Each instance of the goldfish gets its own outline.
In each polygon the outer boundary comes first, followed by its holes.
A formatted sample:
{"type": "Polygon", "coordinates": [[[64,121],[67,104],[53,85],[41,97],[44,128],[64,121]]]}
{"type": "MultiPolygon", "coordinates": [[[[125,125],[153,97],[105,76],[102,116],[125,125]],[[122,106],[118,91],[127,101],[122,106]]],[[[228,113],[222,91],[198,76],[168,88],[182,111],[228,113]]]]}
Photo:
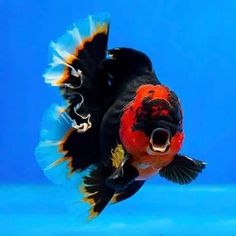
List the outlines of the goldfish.
{"type": "Polygon", "coordinates": [[[108,49],[108,37],[110,22],[110,14],[91,15],[74,23],[63,36],[56,41],[51,43],[51,63],[44,76],[46,84],[58,87],[63,101],[61,105],[53,104],[43,118],[40,141],[36,149],[36,156],[39,164],[48,178],[58,184],[65,184],[69,181],[75,182],[82,197],[82,201],[90,206],[88,219],[92,219],[99,215],[109,203],[117,203],[133,196],[144,184],[149,178],[158,175],[177,184],[190,184],[206,166],[205,162],[191,158],[180,153],[184,138],[183,123],[183,114],[180,100],[172,90],[160,82],[155,73],[151,61],[147,55],[140,51],[130,48],[119,48],[108,49]]]}

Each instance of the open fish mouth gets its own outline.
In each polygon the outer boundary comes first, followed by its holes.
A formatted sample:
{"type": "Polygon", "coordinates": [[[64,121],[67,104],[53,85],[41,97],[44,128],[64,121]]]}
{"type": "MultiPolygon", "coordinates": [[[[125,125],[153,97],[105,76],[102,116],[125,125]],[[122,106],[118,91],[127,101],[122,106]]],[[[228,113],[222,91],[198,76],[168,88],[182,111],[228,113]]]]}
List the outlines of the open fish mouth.
{"type": "Polygon", "coordinates": [[[171,134],[169,130],[164,128],[157,128],[152,131],[150,139],[150,143],[149,148],[150,146],[151,151],[165,154],[164,153],[168,152],[170,145],[171,138],[171,134]]]}

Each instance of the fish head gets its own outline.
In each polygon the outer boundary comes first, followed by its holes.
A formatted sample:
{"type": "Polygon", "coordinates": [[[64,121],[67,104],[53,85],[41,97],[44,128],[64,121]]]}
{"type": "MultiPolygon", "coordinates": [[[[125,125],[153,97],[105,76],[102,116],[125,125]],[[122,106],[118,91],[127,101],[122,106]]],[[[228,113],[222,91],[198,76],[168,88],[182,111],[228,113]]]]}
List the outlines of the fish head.
{"type": "Polygon", "coordinates": [[[149,155],[156,156],[175,155],[181,148],[184,139],[183,124],[183,117],[181,105],[179,100],[175,93],[165,86],[161,85],[141,85],[139,88],[133,101],[127,105],[121,117],[120,134],[120,138],[126,150],[133,155],[149,155]]]}

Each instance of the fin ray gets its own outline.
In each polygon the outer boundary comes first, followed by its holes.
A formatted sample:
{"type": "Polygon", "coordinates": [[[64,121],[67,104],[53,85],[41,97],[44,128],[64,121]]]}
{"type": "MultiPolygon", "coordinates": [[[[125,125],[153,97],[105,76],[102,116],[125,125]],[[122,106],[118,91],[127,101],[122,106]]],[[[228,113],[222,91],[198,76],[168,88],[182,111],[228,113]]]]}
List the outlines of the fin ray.
{"type": "Polygon", "coordinates": [[[70,77],[73,76],[70,71],[69,68],[74,71],[80,69],[83,73],[87,74],[91,71],[93,71],[100,61],[105,58],[105,54],[107,43],[107,37],[110,19],[110,15],[106,13],[94,16],[90,16],[84,19],[80,20],[76,22],[68,29],[66,33],[55,42],[51,42],[51,55],[52,59],[51,68],[48,69],[44,75],[45,81],[53,86],[61,86],[66,81],[70,81],[70,77]],[[104,38],[103,41],[96,41],[94,47],[96,47],[96,50],[90,50],[91,46],[90,47],[87,45],[92,45],[94,38],[100,34],[104,34],[104,38]],[[84,64],[90,65],[90,68],[81,67],[81,63],[78,63],[79,59],[84,64]],[[93,60],[93,63],[90,63],[90,60],[93,60]],[[55,76],[55,72],[57,72],[57,76],[55,76]],[[84,55],[87,53],[87,56],[84,55]]]}
{"type": "Polygon", "coordinates": [[[68,114],[65,110],[65,107],[54,104],[48,110],[43,117],[40,141],[36,149],[36,158],[38,162],[40,167],[44,170],[45,175],[51,180],[56,183],[60,184],[64,184],[68,182],[68,181],[75,172],[79,172],[83,170],[93,163],[98,156],[97,151],[98,145],[93,141],[94,137],[91,132],[82,133],[78,131],[75,127],[74,121],[68,114]],[[91,150],[87,148],[87,145],[92,146],[91,150]]]}
{"type": "Polygon", "coordinates": [[[116,191],[105,183],[107,178],[111,173],[111,169],[107,167],[100,165],[98,165],[93,167],[88,175],[83,178],[83,183],[81,189],[80,187],[80,191],[84,196],[82,200],[82,201],[87,203],[91,206],[90,207],[88,219],[90,220],[99,215],[109,202],[116,191]]]}
{"type": "Polygon", "coordinates": [[[206,165],[207,164],[203,162],[198,160],[192,159],[188,157],[178,154],[176,155],[175,155],[174,159],[170,164],[165,167],[161,169],[159,173],[161,177],[163,177],[173,182],[181,184],[187,184],[191,182],[195,179],[197,178],[198,174],[202,172],[206,165]]]}

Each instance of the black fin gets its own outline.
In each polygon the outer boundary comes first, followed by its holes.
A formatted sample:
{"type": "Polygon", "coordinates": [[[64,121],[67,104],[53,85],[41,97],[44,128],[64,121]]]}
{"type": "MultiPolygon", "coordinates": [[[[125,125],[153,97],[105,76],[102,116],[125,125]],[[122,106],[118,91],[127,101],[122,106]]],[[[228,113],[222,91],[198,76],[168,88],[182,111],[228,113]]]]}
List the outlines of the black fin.
{"type": "Polygon", "coordinates": [[[126,199],[132,196],[142,187],[145,182],[146,181],[135,181],[129,185],[125,190],[118,192],[115,193],[111,200],[112,203],[117,203],[126,199]]]}
{"type": "Polygon", "coordinates": [[[193,181],[198,175],[198,174],[202,172],[206,165],[207,164],[201,161],[189,158],[189,157],[178,154],[176,154],[173,161],[168,165],[160,170],[159,175],[173,182],[181,184],[187,184],[193,181]]]}
{"type": "MultiPolygon", "coordinates": [[[[79,125],[82,119],[90,114],[92,125],[94,120],[101,119],[102,110],[98,108],[101,107],[101,96],[99,76],[97,71],[99,66],[106,56],[110,19],[109,15],[105,14],[103,15],[91,16],[89,22],[83,26],[81,25],[82,30],[90,27],[90,34],[86,37],[83,38],[73,54],[72,59],[66,63],[70,65],[66,67],[67,72],[63,71],[68,77],[64,76],[64,81],[59,84],[62,95],[68,102],[67,112],[79,125]]],[[[78,23],[78,31],[80,26],[78,23]]]]}
{"type": "Polygon", "coordinates": [[[97,136],[96,132],[92,129],[87,130],[87,132],[82,133],[78,133],[77,129],[72,129],[68,131],[68,132],[65,136],[59,147],[60,152],[62,152],[65,154],[64,157],[70,160],[70,164],[71,172],[78,170],[82,171],[83,170],[91,164],[96,163],[99,157],[99,146],[97,142],[96,143],[97,136]]]}
{"type": "Polygon", "coordinates": [[[40,138],[40,142],[36,149],[36,157],[40,166],[44,171],[46,176],[55,183],[67,183],[71,176],[76,172],[84,170],[88,166],[98,160],[99,156],[99,147],[97,133],[98,133],[97,129],[90,129],[83,133],[78,132],[79,130],[74,127],[74,122],[65,110],[65,107],[54,104],[48,109],[43,118],[40,138]]]}
{"type": "Polygon", "coordinates": [[[63,96],[67,103],[66,111],[71,118],[76,121],[76,123],[81,129],[86,130],[90,128],[92,123],[89,119],[97,120],[97,117],[101,118],[100,111],[98,108],[98,102],[100,95],[97,90],[97,76],[95,75],[101,62],[105,59],[106,55],[110,18],[109,14],[102,14],[98,15],[90,16],[77,22],[55,43],[51,43],[52,51],[52,59],[51,66],[44,75],[45,81],[53,86],[59,86],[63,96]],[[81,122],[85,125],[80,126],[81,122]]]}
{"type": "Polygon", "coordinates": [[[99,215],[109,202],[115,192],[115,190],[106,184],[106,179],[111,173],[111,169],[107,167],[99,165],[98,166],[91,170],[89,174],[83,178],[83,184],[81,188],[80,189],[81,192],[84,196],[82,200],[83,201],[88,203],[91,207],[89,213],[88,219],[90,220],[99,215]]]}
{"type": "MultiPolygon", "coordinates": [[[[52,163],[52,167],[65,161],[69,161],[68,165],[71,173],[75,170],[82,170],[94,163],[98,160],[99,130],[100,125],[104,111],[99,100],[100,94],[97,87],[97,80],[96,72],[101,61],[105,59],[106,55],[110,18],[109,14],[106,13],[87,17],[74,23],[65,34],[54,43],[51,43],[52,51],[51,67],[45,72],[45,82],[59,87],[66,102],[62,112],[60,114],[71,127],[59,140],[59,151],[61,158],[52,163]]],[[[60,132],[54,129],[49,127],[49,132],[60,132]]]]}
{"type": "Polygon", "coordinates": [[[72,25],[67,32],[54,43],[54,42],[51,43],[52,53],[52,61],[51,66],[46,72],[44,76],[45,78],[45,82],[50,84],[54,86],[62,86],[66,84],[70,85],[70,87],[80,87],[83,80],[83,76],[87,76],[91,77],[97,68],[100,63],[105,57],[107,46],[108,35],[110,19],[110,15],[105,13],[103,14],[91,15],[84,19],[79,20],[72,25]]]}
{"type": "Polygon", "coordinates": [[[74,124],[75,121],[71,118],[65,110],[67,108],[54,105],[48,110],[43,119],[41,135],[41,139],[39,144],[36,150],[36,155],[41,167],[46,171],[67,163],[67,170],[68,176],[72,175],[76,171],[82,171],[90,165],[96,163],[100,159],[101,159],[99,147],[99,127],[98,129],[99,122],[95,121],[93,123],[93,127],[85,131],[79,129],[77,124],[74,124]]]}

